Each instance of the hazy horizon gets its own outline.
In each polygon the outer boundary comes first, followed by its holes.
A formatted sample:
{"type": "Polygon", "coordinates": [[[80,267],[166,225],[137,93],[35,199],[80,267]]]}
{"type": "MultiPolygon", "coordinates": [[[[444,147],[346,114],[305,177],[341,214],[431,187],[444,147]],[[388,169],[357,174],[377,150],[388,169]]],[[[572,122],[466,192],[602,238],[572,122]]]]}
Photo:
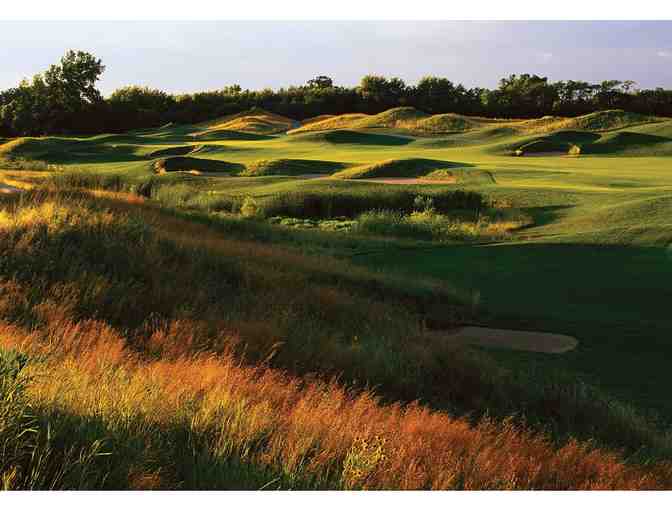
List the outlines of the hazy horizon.
{"type": "Polygon", "coordinates": [[[22,79],[43,71],[70,49],[87,50],[100,57],[107,68],[99,84],[100,89],[105,95],[122,86],[132,84],[152,87],[175,93],[211,90],[234,84],[250,89],[273,88],[302,84],[316,75],[329,75],[337,85],[353,86],[366,74],[397,76],[412,84],[425,75],[443,76],[466,86],[495,87],[499,79],[510,74],[533,73],[549,77],[552,81],[569,79],[596,82],[608,79],[633,79],[641,88],[672,87],[672,21],[547,21],[494,22],[490,21],[356,21],[222,21],[184,22],[108,21],[86,22],[34,21],[0,22],[0,45],[3,49],[3,65],[0,69],[0,90],[14,86],[22,79]]]}

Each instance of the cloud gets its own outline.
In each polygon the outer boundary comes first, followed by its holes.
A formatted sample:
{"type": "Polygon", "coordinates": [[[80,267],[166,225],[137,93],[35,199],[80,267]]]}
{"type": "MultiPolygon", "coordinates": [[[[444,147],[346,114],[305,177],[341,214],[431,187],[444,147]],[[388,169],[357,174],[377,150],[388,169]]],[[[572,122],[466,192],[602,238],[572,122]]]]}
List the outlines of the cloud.
{"type": "Polygon", "coordinates": [[[544,62],[549,62],[553,57],[554,56],[553,53],[547,52],[542,52],[538,54],[538,57],[544,62]]]}
{"type": "Polygon", "coordinates": [[[657,55],[658,56],[662,58],[672,58],[672,50],[661,50],[656,53],[657,55]]]}

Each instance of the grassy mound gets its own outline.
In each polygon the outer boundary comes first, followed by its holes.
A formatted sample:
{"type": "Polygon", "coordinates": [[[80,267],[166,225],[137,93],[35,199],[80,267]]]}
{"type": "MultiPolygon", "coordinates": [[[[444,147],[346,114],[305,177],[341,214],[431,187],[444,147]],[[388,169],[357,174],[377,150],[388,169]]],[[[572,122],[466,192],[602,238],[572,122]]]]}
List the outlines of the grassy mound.
{"type": "Polygon", "coordinates": [[[484,123],[473,118],[461,115],[453,114],[440,114],[421,119],[414,125],[413,129],[416,130],[429,133],[436,133],[459,132],[475,129],[482,127],[484,123]]]}
{"type": "Polygon", "coordinates": [[[301,141],[322,143],[337,144],[370,145],[391,146],[399,146],[406,145],[414,141],[411,138],[375,133],[346,130],[334,130],[332,131],[325,131],[299,134],[292,136],[291,140],[299,142],[301,141]]]}
{"type": "Polygon", "coordinates": [[[162,157],[179,156],[183,156],[193,152],[194,148],[192,145],[171,147],[168,148],[155,150],[148,154],[148,158],[153,159],[162,157]]]}
{"type": "Polygon", "coordinates": [[[510,121],[472,117],[449,113],[445,114],[430,115],[412,107],[397,107],[376,115],[354,114],[349,114],[337,116],[327,116],[322,119],[316,119],[288,133],[296,134],[314,131],[322,131],[340,129],[373,129],[378,128],[399,129],[421,134],[460,132],[481,128],[494,123],[505,123],[510,121]]]}
{"type": "Polygon", "coordinates": [[[507,145],[502,148],[503,152],[521,156],[528,154],[550,153],[565,154],[606,154],[659,156],[672,154],[672,138],[652,134],[626,131],[613,131],[602,135],[588,131],[569,131],[561,131],[542,137],[531,139],[520,145],[507,145]]]}
{"type": "Polygon", "coordinates": [[[569,129],[580,129],[594,131],[604,131],[623,128],[641,124],[657,122],[660,121],[656,117],[622,111],[624,110],[606,110],[574,118],[567,121],[569,129]]]}
{"type": "Polygon", "coordinates": [[[348,167],[349,165],[341,162],[314,160],[294,159],[274,159],[272,160],[262,160],[249,164],[242,175],[251,176],[278,175],[297,175],[320,174],[330,174],[334,172],[348,167]]]}
{"type": "Polygon", "coordinates": [[[386,111],[376,115],[366,117],[356,122],[353,127],[358,128],[412,128],[420,122],[429,118],[429,115],[412,107],[398,107],[386,111]]]}
{"type": "Polygon", "coordinates": [[[585,147],[584,152],[590,154],[607,154],[659,156],[668,155],[672,154],[672,138],[650,134],[624,131],[619,131],[612,133],[606,134],[594,143],[585,147]]]}
{"type": "MultiPolygon", "coordinates": [[[[110,135],[102,135],[97,137],[83,138],[48,137],[23,137],[12,140],[0,146],[0,158],[11,160],[36,161],[52,164],[117,163],[136,161],[147,159],[142,154],[144,148],[140,145],[135,145],[128,143],[110,143],[109,139],[110,135]]],[[[126,137],[132,139],[135,137],[126,137]]]]}
{"type": "Polygon", "coordinates": [[[281,133],[286,132],[296,125],[296,121],[280,115],[275,114],[259,108],[253,108],[247,111],[224,117],[199,125],[201,132],[206,133],[221,131],[230,131],[266,135],[281,133]]]}
{"type": "Polygon", "coordinates": [[[331,119],[335,117],[335,115],[327,114],[322,114],[324,115],[319,115],[314,117],[308,118],[301,121],[301,127],[303,127],[319,122],[325,121],[329,119],[331,119]]]}
{"type": "Polygon", "coordinates": [[[392,159],[372,164],[353,167],[334,174],[334,177],[342,179],[357,179],[406,177],[410,178],[423,176],[432,171],[439,169],[463,166],[457,163],[445,161],[421,158],[408,158],[406,159],[392,159]]]}
{"type": "Polygon", "coordinates": [[[528,138],[521,143],[507,144],[497,147],[496,152],[518,156],[541,154],[552,154],[563,155],[568,154],[577,155],[582,153],[582,148],[600,139],[600,135],[593,132],[583,131],[565,130],[567,131],[560,131],[541,137],[528,138]]]}
{"type": "Polygon", "coordinates": [[[190,136],[199,140],[216,141],[257,141],[268,140],[272,138],[272,136],[263,134],[248,132],[223,129],[219,130],[212,130],[194,133],[190,136]]]}
{"type": "Polygon", "coordinates": [[[486,127],[493,124],[507,124],[512,121],[499,119],[490,119],[479,117],[470,117],[451,113],[431,115],[411,107],[397,107],[376,115],[354,114],[348,114],[336,116],[325,116],[317,117],[306,122],[299,128],[289,131],[289,134],[297,134],[309,132],[343,129],[374,129],[378,128],[399,129],[418,134],[423,134],[463,132],[486,127]]]}
{"type": "Polygon", "coordinates": [[[171,172],[183,171],[186,172],[213,172],[236,173],[241,171],[244,167],[240,164],[223,161],[198,158],[191,157],[175,156],[176,157],[162,158],[154,162],[153,168],[155,173],[161,174],[171,172]]]}
{"type": "Polygon", "coordinates": [[[320,131],[351,128],[355,125],[357,121],[368,118],[369,116],[365,114],[342,114],[344,115],[332,116],[325,116],[325,118],[306,123],[301,127],[288,131],[288,134],[295,134],[316,131],[320,131]]]}
{"type": "Polygon", "coordinates": [[[639,125],[660,122],[664,119],[651,116],[628,112],[621,110],[605,110],[577,117],[570,118],[547,116],[540,118],[512,123],[511,126],[521,132],[530,134],[537,133],[546,133],[554,131],[563,130],[608,131],[639,125]]]}
{"type": "Polygon", "coordinates": [[[0,156],[9,159],[24,159],[49,161],[50,160],[61,159],[69,153],[81,147],[84,143],[78,140],[58,137],[45,137],[41,138],[27,137],[21,137],[10,141],[0,146],[0,156]]]}
{"type": "Polygon", "coordinates": [[[459,168],[454,169],[442,169],[433,171],[423,177],[425,180],[448,181],[460,184],[496,184],[496,180],[492,172],[487,171],[459,168]]]}
{"type": "Polygon", "coordinates": [[[416,125],[420,121],[429,117],[429,115],[412,107],[397,107],[375,115],[357,114],[347,114],[325,118],[325,119],[311,122],[289,132],[289,134],[295,134],[313,131],[320,131],[340,129],[358,129],[381,128],[410,128],[416,125]]]}
{"type": "Polygon", "coordinates": [[[218,154],[236,152],[244,151],[247,149],[237,146],[233,145],[213,144],[200,144],[193,146],[193,150],[189,154],[218,154]]]}

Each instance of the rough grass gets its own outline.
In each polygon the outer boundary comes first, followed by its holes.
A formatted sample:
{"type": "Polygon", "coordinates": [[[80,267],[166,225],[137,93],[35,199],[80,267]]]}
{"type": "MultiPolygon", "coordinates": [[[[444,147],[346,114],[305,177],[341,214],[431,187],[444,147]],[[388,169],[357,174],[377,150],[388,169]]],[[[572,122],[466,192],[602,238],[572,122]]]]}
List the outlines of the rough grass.
{"type": "Polygon", "coordinates": [[[408,127],[415,131],[431,133],[445,133],[466,131],[482,127],[485,123],[474,118],[461,115],[453,114],[440,114],[421,119],[414,124],[408,127]]]}
{"type": "Polygon", "coordinates": [[[463,166],[462,164],[453,162],[420,158],[408,158],[406,159],[392,159],[372,164],[357,166],[343,170],[334,174],[334,178],[347,179],[364,179],[390,177],[420,177],[438,169],[440,169],[463,166]]]}
{"type": "Polygon", "coordinates": [[[322,174],[329,174],[347,167],[348,164],[340,162],[303,159],[275,159],[273,160],[261,160],[248,164],[242,175],[249,176],[280,175],[299,175],[322,174]]]}
{"type": "Polygon", "coordinates": [[[661,122],[665,119],[628,112],[621,110],[605,110],[581,116],[569,118],[548,116],[540,119],[535,119],[518,122],[512,125],[515,129],[528,134],[553,132],[551,131],[568,130],[607,131],[651,123],[661,122]]]}
{"type": "Polygon", "coordinates": [[[508,402],[525,403],[530,417],[548,407],[570,422],[573,432],[640,445],[664,440],[632,417],[616,416],[614,403],[601,407],[592,393],[583,400],[560,392],[539,394],[540,382],[532,389],[515,384],[479,357],[423,339],[415,301],[381,277],[329,258],[315,258],[256,242],[237,241],[204,224],[180,218],[130,195],[37,192],[3,200],[0,215],[0,343],[29,355],[25,372],[30,380],[8,400],[3,389],[2,408],[11,407],[9,437],[26,424],[21,405],[28,404],[35,419],[33,437],[48,438],[49,463],[39,461],[42,450],[20,444],[19,455],[1,457],[9,462],[7,488],[258,488],[265,485],[280,488],[518,489],[667,488],[672,480],[668,464],[630,465],[621,454],[567,438],[559,443],[512,420],[464,420],[408,401],[419,397],[437,409],[505,410],[508,402]],[[359,381],[350,391],[329,378],[337,373],[344,381],[359,381]],[[361,388],[375,385],[379,398],[361,388]]]}
{"type": "MultiPolygon", "coordinates": [[[[513,126],[519,121],[495,121],[482,128],[427,137],[405,136],[413,142],[396,145],[324,142],[324,132],[298,143],[292,138],[226,132],[226,136],[241,136],[210,148],[207,156],[246,165],[262,159],[316,159],[366,165],[388,159],[424,158],[465,162],[470,166],[436,170],[437,174],[490,175],[497,181],[463,181],[464,186],[505,207],[522,209],[536,220],[533,226],[509,232],[505,243],[450,243],[450,247],[413,239],[325,232],[317,228],[288,228],[237,216],[247,196],[261,206],[274,204],[306,215],[312,203],[329,204],[331,199],[309,198],[313,195],[345,193],[355,195],[354,204],[369,202],[384,210],[399,204],[386,195],[406,190],[414,196],[456,189],[454,185],[391,186],[354,180],[306,180],[283,176],[239,177],[233,179],[176,172],[154,177],[146,154],[154,150],[195,143],[188,126],[170,126],[122,135],[100,135],[66,149],[56,141],[51,152],[59,166],[54,172],[63,185],[127,190],[138,189],[190,221],[178,224],[181,230],[192,232],[192,221],[207,224],[229,240],[257,241],[242,258],[249,264],[263,240],[266,248],[289,245],[291,250],[348,257],[383,274],[386,282],[398,277],[402,288],[410,289],[429,278],[435,279],[466,303],[478,303],[478,319],[498,327],[540,330],[571,334],[582,340],[578,350],[559,357],[491,351],[487,354],[519,380],[515,388],[498,380],[502,392],[463,392],[481,395],[460,407],[501,416],[523,412],[535,427],[547,425],[555,437],[569,434],[634,451],[644,444],[658,455],[667,455],[666,440],[653,430],[655,421],[614,403],[610,396],[584,389],[576,380],[586,380],[641,410],[658,412],[662,428],[668,426],[672,411],[667,393],[670,377],[666,366],[672,323],[668,318],[666,282],[670,276],[669,244],[672,240],[668,199],[672,185],[668,143],[660,139],[672,139],[670,120],[599,132],[572,130],[589,138],[565,141],[582,145],[580,158],[511,158],[509,152],[534,139],[560,136],[560,132],[522,133],[513,126]],[[559,369],[568,374],[548,388],[547,376],[559,369]],[[75,177],[61,172],[82,167],[75,177]],[[621,132],[648,136],[635,138],[621,132]],[[292,200],[275,200],[287,194],[292,200]]],[[[35,160],[27,160],[26,167],[2,173],[0,179],[37,184],[49,173],[28,171],[35,160]]],[[[332,276],[334,282],[347,279],[350,291],[361,292],[371,281],[349,268],[332,276]]],[[[440,305],[431,322],[425,309],[419,316],[429,324],[444,319],[445,309],[440,305]]],[[[359,134],[388,135],[385,127],[359,130],[359,134]]],[[[114,296],[133,295],[139,308],[143,301],[131,287],[114,296]]],[[[148,264],[144,270],[157,281],[165,277],[148,264]]],[[[372,384],[387,399],[400,394],[372,384]]],[[[120,260],[139,258],[136,252],[120,252],[120,260]]],[[[451,407],[429,395],[436,410],[451,407]]],[[[78,317],[84,317],[99,304],[93,301],[78,317]]],[[[318,223],[323,220],[305,216],[294,221],[318,223]]],[[[209,282],[222,278],[215,272],[204,275],[209,282]]],[[[188,308],[183,297],[194,290],[185,285],[181,303],[188,308]]],[[[280,301],[293,300],[293,295],[274,295],[280,301]]],[[[490,376],[495,372],[489,367],[478,372],[490,376]]],[[[381,299],[392,291],[382,286],[381,299]]],[[[207,237],[207,233],[197,229],[193,235],[207,237]]],[[[36,162],[51,171],[50,163],[36,162]]],[[[86,295],[88,286],[77,291],[86,295]]]]}
{"type": "Polygon", "coordinates": [[[289,131],[289,134],[297,134],[318,131],[323,131],[345,129],[393,129],[402,130],[417,134],[435,134],[467,131],[482,128],[493,124],[511,122],[505,119],[488,119],[480,117],[472,117],[451,113],[431,115],[411,107],[397,107],[376,115],[356,114],[348,114],[336,116],[325,116],[325,118],[312,120],[299,128],[289,131]]]}
{"type": "Polygon", "coordinates": [[[296,122],[291,119],[269,112],[260,108],[252,108],[251,110],[217,119],[198,125],[199,131],[195,132],[200,136],[207,135],[208,133],[226,131],[264,135],[270,135],[285,132],[292,128],[296,122]]]}
{"type": "Polygon", "coordinates": [[[155,150],[149,153],[147,157],[151,159],[166,157],[175,156],[184,156],[194,151],[195,147],[196,146],[190,145],[183,146],[171,147],[155,150]]]}
{"type": "Polygon", "coordinates": [[[331,144],[365,145],[378,146],[402,146],[413,142],[412,138],[391,135],[387,134],[373,133],[365,131],[356,131],[344,129],[313,132],[294,134],[291,139],[293,142],[307,142],[331,144]]]}
{"type": "Polygon", "coordinates": [[[369,116],[365,114],[343,114],[345,115],[329,116],[323,119],[312,122],[306,123],[302,126],[288,131],[288,134],[296,134],[314,131],[319,131],[339,129],[353,129],[357,121],[368,118],[369,116]]]}
{"type": "MultiPolygon", "coordinates": [[[[71,324],[70,330],[54,326],[50,334],[62,336],[64,343],[37,371],[41,380],[26,387],[24,399],[41,411],[41,423],[33,425],[35,433],[44,436],[48,426],[57,446],[49,450],[51,463],[38,463],[29,444],[24,455],[9,459],[6,488],[111,489],[293,489],[302,488],[325,489],[653,489],[668,488],[671,467],[661,464],[646,468],[626,465],[617,454],[574,441],[558,449],[550,441],[510,422],[482,421],[477,426],[419,406],[384,406],[370,393],[350,393],[334,384],[316,382],[302,383],[270,369],[242,367],[229,357],[190,356],[177,359],[141,360],[124,346],[124,337],[98,323],[71,324]]],[[[26,350],[43,354],[38,335],[16,331],[26,350]]]]}
{"type": "Polygon", "coordinates": [[[159,159],[153,163],[154,172],[158,174],[181,171],[188,172],[213,172],[236,173],[240,172],[244,167],[239,164],[218,160],[189,157],[173,156],[174,157],[163,158],[159,159]]]}
{"type": "Polygon", "coordinates": [[[352,230],[357,233],[416,239],[427,241],[487,241],[502,240],[510,237],[510,231],[532,224],[532,219],[523,213],[511,210],[501,211],[494,210],[476,214],[472,211],[457,211],[450,215],[439,214],[433,208],[422,210],[417,210],[407,214],[388,210],[370,211],[359,216],[352,230]]]}
{"type": "Polygon", "coordinates": [[[63,153],[69,150],[74,150],[79,146],[83,145],[80,141],[76,140],[58,137],[45,137],[41,138],[29,137],[20,137],[0,145],[0,156],[9,159],[19,159],[42,160],[52,159],[55,155],[63,153]]]}
{"type": "MultiPolygon", "coordinates": [[[[276,194],[261,200],[259,204],[264,216],[285,216],[297,218],[308,218],[325,219],[339,217],[353,218],[361,213],[378,210],[390,210],[403,214],[415,211],[418,192],[414,190],[392,188],[371,192],[367,190],[358,191],[338,190],[313,192],[304,191],[276,194]]],[[[479,193],[456,190],[445,192],[427,192],[426,197],[431,200],[437,210],[443,212],[458,210],[468,210],[476,213],[486,207],[486,201],[479,193]]]]}
{"type": "Polygon", "coordinates": [[[496,184],[496,180],[492,172],[472,169],[467,169],[458,168],[454,169],[443,169],[435,170],[423,176],[423,179],[428,180],[434,180],[438,182],[445,181],[454,182],[458,184],[467,185],[492,184],[496,184]]]}

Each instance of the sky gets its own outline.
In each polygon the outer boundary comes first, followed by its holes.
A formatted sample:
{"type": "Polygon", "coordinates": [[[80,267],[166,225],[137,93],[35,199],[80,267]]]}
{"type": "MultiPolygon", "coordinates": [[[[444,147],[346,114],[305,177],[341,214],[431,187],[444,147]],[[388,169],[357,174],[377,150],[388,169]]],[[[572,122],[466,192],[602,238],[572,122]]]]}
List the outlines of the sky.
{"type": "Polygon", "coordinates": [[[366,74],[397,76],[412,84],[425,75],[443,76],[466,86],[496,87],[499,79],[510,74],[533,73],[548,77],[551,81],[571,79],[598,82],[608,79],[635,80],[640,88],[672,87],[672,21],[637,22],[633,21],[393,21],[183,21],[72,21],[0,21],[0,90],[14,86],[22,79],[43,71],[70,49],[89,51],[101,59],[106,68],[98,87],[106,95],[122,85],[141,85],[176,93],[212,90],[235,84],[251,89],[272,88],[302,84],[316,75],[329,75],[337,85],[353,86],[366,74]]]}

